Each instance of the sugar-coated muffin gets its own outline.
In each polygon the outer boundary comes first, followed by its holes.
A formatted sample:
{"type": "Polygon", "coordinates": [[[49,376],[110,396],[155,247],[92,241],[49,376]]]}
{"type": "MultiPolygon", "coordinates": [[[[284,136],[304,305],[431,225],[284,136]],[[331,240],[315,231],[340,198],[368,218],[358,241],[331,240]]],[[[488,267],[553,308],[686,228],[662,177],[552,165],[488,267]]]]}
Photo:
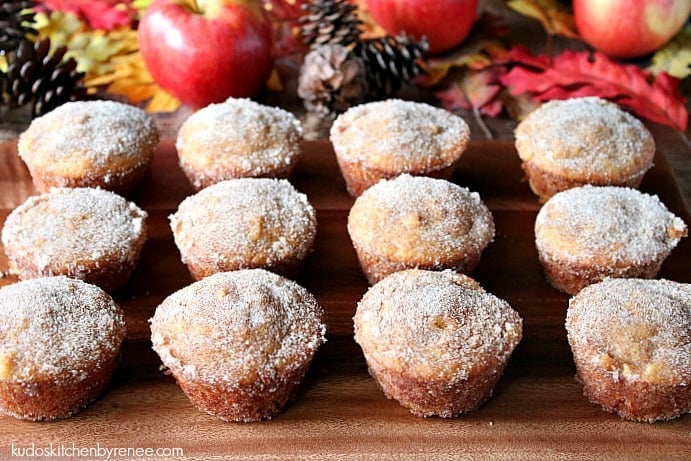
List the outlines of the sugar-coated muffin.
{"type": "Polygon", "coordinates": [[[624,278],[652,278],[656,276],[663,262],[682,238],[687,235],[687,226],[681,219],[670,212],[658,198],[630,188],[610,186],[583,186],[558,193],[546,202],[539,212],[535,222],[535,237],[538,254],[548,280],[554,287],[573,295],[586,286],[609,277],[624,278]]]}
{"type": "Polygon", "coordinates": [[[182,124],[177,137],[176,146],[181,167],[192,184],[197,190],[223,180],[242,177],[268,177],[285,178],[289,177],[298,161],[301,153],[302,127],[297,118],[291,113],[279,108],[259,104],[249,99],[228,98],[225,102],[206,106],[193,114],[182,124]]]}
{"type": "Polygon", "coordinates": [[[404,174],[390,180],[383,180],[367,190],[355,200],[348,217],[347,229],[358,257],[362,269],[370,283],[375,283],[390,273],[409,268],[440,270],[450,268],[463,273],[470,273],[479,262],[482,252],[493,239],[495,230],[492,214],[482,201],[479,195],[446,180],[404,174]]]}
{"type": "Polygon", "coordinates": [[[145,220],[148,214],[135,204],[112,192],[94,188],[55,188],[47,193],[30,197],[10,213],[4,224],[1,237],[8,260],[9,270],[21,279],[58,275],[65,275],[97,285],[107,291],[111,291],[126,284],[138,261],[147,236],[145,220]]]}
{"type": "Polygon", "coordinates": [[[271,418],[281,411],[293,398],[318,348],[325,340],[324,313],[314,297],[300,285],[279,275],[260,269],[249,269],[213,274],[170,295],[157,307],[151,322],[153,348],[193,404],[199,409],[226,421],[248,422],[271,418]]]}
{"type": "Polygon", "coordinates": [[[466,149],[470,136],[469,126],[462,118],[446,110],[423,103],[396,99],[391,99],[354,106],[336,118],[330,131],[330,137],[341,172],[345,180],[348,193],[358,197],[362,192],[382,179],[392,178],[404,173],[449,179],[453,173],[456,163],[466,149]]]}
{"type": "Polygon", "coordinates": [[[185,199],[170,218],[170,223],[176,244],[180,251],[182,260],[187,266],[192,276],[197,280],[217,272],[251,268],[263,268],[291,277],[296,276],[305,257],[312,251],[317,229],[316,213],[305,195],[298,192],[286,179],[252,178],[240,178],[220,182],[208,187],[185,199]]]}
{"type": "Polygon", "coordinates": [[[18,143],[18,153],[29,169],[34,185],[39,192],[47,192],[53,187],[99,187],[127,196],[141,182],[149,168],[159,140],[158,132],[153,119],[142,110],[129,104],[103,100],[67,102],[50,112],[33,120],[27,130],[21,134],[18,143]]]}
{"type": "Polygon", "coordinates": [[[63,276],[27,280],[0,288],[0,410],[8,415],[27,420],[51,420],[67,417],[78,412],[101,395],[116,365],[120,347],[126,335],[126,329],[122,311],[107,293],[93,285],[63,276]]]}
{"type": "Polygon", "coordinates": [[[566,318],[566,328],[577,371],[577,377],[584,386],[584,393],[589,400],[624,419],[652,423],[656,421],[672,419],[691,411],[691,285],[664,280],[628,279],[608,279],[585,288],[570,300],[566,318]]]}
{"type": "Polygon", "coordinates": [[[527,116],[515,129],[515,145],[532,189],[543,201],[560,191],[587,184],[638,187],[647,170],[651,168],[655,152],[655,142],[650,132],[638,119],[621,109],[615,104],[596,97],[585,97],[547,102],[527,116]]]}
{"type": "Polygon", "coordinates": [[[370,288],[359,302],[354,318],[355,338],[363,351],[371,374],[388,398],[393,398],[417,416],[430,416],[453,417],[476,409],[489,398],[522,334],[522,321],[518,313],[506,302],[487,292],[473,279],[450,270],[430,271],[411,269],[392,274],[370,288]]]}

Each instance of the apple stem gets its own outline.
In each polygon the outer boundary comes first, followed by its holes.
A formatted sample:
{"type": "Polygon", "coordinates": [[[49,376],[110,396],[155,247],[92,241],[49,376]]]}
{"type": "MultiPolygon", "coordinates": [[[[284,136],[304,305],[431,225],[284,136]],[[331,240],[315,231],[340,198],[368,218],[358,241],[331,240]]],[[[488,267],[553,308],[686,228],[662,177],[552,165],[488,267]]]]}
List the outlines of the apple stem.
{"type": "Polygon", "coordinates": [[[202,13],[202,8],[201,10],[200,6],[196,0],[183,0],[183,4],[185,5],[192,11],[196,14],[198,14],[202,13]]]}

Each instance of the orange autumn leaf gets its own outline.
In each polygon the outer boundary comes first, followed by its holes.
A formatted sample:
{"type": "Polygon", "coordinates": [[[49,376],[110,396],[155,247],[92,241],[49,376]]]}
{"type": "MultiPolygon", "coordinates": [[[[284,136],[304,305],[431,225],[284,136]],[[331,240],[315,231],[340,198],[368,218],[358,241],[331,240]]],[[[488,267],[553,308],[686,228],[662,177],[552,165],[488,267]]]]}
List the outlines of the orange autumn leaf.
{"type": "Polygon", "coordinates": [[[580,38],[571,12],[556,0],[508,0],[507,5],[512,9],[521,14],[537,20],[542,24],[547,34],[552,35],[558,35],[571,38],[580,38]]]}

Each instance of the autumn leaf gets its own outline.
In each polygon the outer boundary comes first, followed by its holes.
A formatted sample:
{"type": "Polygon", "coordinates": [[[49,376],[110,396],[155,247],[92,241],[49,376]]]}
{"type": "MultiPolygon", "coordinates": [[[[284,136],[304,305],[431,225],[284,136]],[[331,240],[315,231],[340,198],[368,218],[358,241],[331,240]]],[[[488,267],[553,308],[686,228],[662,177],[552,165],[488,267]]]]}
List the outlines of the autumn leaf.
{"type": "Polygon", "coordinates": [[[65,13],[73,13],[79,18],[84,20],[90,28],[94,29],[109,30],[121,27],[130,27],[137,16],[138,12],[132,5],[132,0],[37,0],[37,5],[40,10],[59,11],[65,13]]]}
{"type": "Polygon", "coordinates": [[[85,84],[90,88],[105,88],[105,91],[112,94],[125,96],[133,104],[147,103],[146,108],[147,112],[171,112],[177,110],[181,104],[179,100],[158,86],[149,72],[138,50],[137,51],[113,57],[111,61],[113,66],[113,72],[86,80],[85,84]]]}
{"type": "Polygon", "coordinates": [[[456,108],[477,111],[481,114],[493,117],[499,115],[503,108],[501,101],[496,98],[502,88],[499,79],[500,69],[489,67],[480,71],[470,69],[464,70],[464,75],[456,80],[446,89],[436,92],[435,95],[442,103],[445,108],[452,110],[456,108]]]}
{"type": "Polygon", "coordinates": [[[561,4],[556,0],[509,0],[507,3],[508,6],[519,13],[537,20],[542,24],[547,34],[552,35],[558,35],[570,38],[579,38],[572,14],[561,4]]]}
{"type": "Polygon", "coordinates": [[[538,101],[588,96],[598,96],[624,106],[639,116],[658,123],[670,126],[680,131],[685,130],[688,122],[685,100],[679,90],[679,80],[663,72],[656,77],[635,65],[627,65],[613,61],[601,53],[566,51],[552,58],[542,55],[534,56],[524,46],[516,46],[508,53],[508,59],[512,68],[499,79],[515,95],[527,93],[538,101]]]}
{"type": "Polygon", "coordinates": [[[494,60],[504,55],[507,50],[498,40],[491,40],[473,41],[463,46],[455,52],[441,58],[430,58],[427,62],[422,64],[425,71],[424,76],[417,83],[422,86],[430,87],[439,83],[455,69],[470,68],[470,69],[481,70],[494,64],[494,60]]]}
{"type": "Polygon", "coordinates": [[[365,0],[349,0],[358,6],[357,10],[358,18],[363,22],[360,26],[361,36],[364,39],[368,39],[381,37],[387,35],[387,33],[373,18],[370,13],[365,0]]]}
{"type": "Polygon", "coordinates": [[[651,60],[651,64],[647,69],[656,75],[665,72],[676,78],[683,79],[691,75],[691,25],[688,25],[666,45],[654,54],[651,60]]]}

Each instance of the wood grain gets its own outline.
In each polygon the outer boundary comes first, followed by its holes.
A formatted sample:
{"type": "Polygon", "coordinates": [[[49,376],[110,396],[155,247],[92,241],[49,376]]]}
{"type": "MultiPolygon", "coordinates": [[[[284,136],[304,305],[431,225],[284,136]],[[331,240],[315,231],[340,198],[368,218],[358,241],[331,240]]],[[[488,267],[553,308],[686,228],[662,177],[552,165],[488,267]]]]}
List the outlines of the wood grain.
{"type": "MultiPolygon", "coordinates": [[[[248,424],[224,423],[193,408],[171,378],[160,373],[158,357],[150,349],[148,320],[161,299],[192,281],[173,243],[167,219],[182,198],[193,192],[178,167],[172,143],[163,143],[157,152],[150,177],[133,199],[149,212],[149,237],[142,259],[129,284],[113,296],[125,310],[129,334],[123,348],[121,363],[104,397],[71,419],[50,423],[29,423],[0,415],[0,458],[11,456],[11,448],[52,444],[90,447],[181,447],[187,459],[207,459],[214,456],[224,459],[349,459],[366,458],[431,459],[465,458],[496,459],[688,459],[691,455],[691,419],[688,415],[673,422],[650,424],[625,422],[587,402],[577,381],[563,325],[568,297],[551,288],[544,279],[533,241],[533,221],[540,206],[524,181],[517,158],[510,142],[473,142],[459,164],[454,181],[479,192],[494,214],[498,236],[485,252],[474,276],[487,290],[507,300],[524,318],[524,335],[490,401],[476,412],[453,419],[415,418],[395,402],[386,399],[369,376],[360,350],[352,338],[352,318],[357,302],[367,288],[344,226],[353,199],[347,195],[328,142],[305,143],[305,156],[292,182],[308,195],[318,212],[319,228],[315,251],[307,260],[298,282],[313,292],[328,313],[329,341],[319,352],[303,386],[299,399],[273,420],[248,424]]],[[[28,173],[17,156],[14,143],[0,144],[0,222],[33,191],[28,173]]],[[[659,154],[641,189],[658,194],[670,209],[691,223],[664,155],[659,154]]],[[[659,276],[690,283],[691,239],[685,239],[666,261],[659,276]]],[[[0,271],[7,271],[5,253],[0,254],[0,271]]],[[[16,281],[11,275],[3,277],[0,286],[16,281]]]]}

